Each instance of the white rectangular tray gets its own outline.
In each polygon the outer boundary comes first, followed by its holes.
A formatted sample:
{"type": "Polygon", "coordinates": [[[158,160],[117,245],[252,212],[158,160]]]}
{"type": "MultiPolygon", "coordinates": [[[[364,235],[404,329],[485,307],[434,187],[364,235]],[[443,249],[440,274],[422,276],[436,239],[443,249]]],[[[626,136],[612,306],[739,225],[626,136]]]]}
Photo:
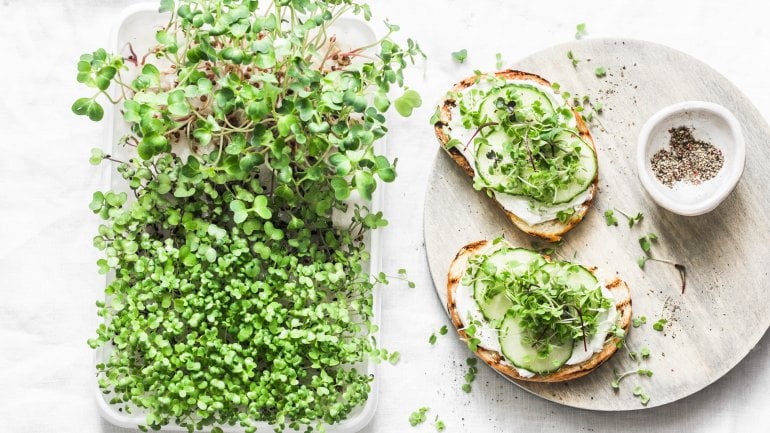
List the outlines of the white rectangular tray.
{"type": "MultiPolygon", "coordinates": [[[[158,3],[140,3],[127,8],[120,14],[111,34],[109,48],[115,53],[125,53],[129,41],[133,46],[136,53],[146,52],[146,48],[156,43],[154,37],[156,30],[167,23],[167,15],[158,13],[158,3]]],[[[345,421],[326,427],[328,433],[354,433],[365,427],[373,417],[377,404],[379,384],[376,375],[376,363],[368,361],[356,367],[374,378],[368,400],[364,405],[354,410],[345,421]]],[[[137,410],[131,414],[119,411],[115,406],[109,404],[112,394],[103,394],[96,381],[94,381],[95,396],[99,411],[103,418],[114,425],[126,428],[134,428],[145,423],[145,413],[137,410]]],[[[106,153],[114,155],[126,155],[126,150],[118,145],[116,138],[129,132],[129,128],[122,118],[119,105],[105,110],[105,135],[101,149],[106,153]]],[[[347,37],[365,45],[375,42],[375,34],[369,25],[361,20],[350,18],[342,18],[334,25],[335,31],[341,41],[347,37]]],[[[366,241],[370,256],[369,273],[376,275],[381,269],[380,233],[376,230],[368,233],[366,241]]],[[[113,167],[102,169],[102,187],[117,190],[126,190],[125,182],[113,167]]],[[[373,296],[373,313],[372,322],[379,327],[380,309],[380,290],[375,286],[373,296]]],[[[374,193],[372,201],[369,205],[373,212],[379,212],[383,206],[383,192],[381,183],[374,193]]],[[[97,349],[95,356],[95,364],[106,361],[106,348],[97,349]]],[[[375,144],[376,151],[380,154],[385,154],[386,142],[382,139],[375,144]]],[[[243,432],[239,426],[223,426],[224,431],[230,433],[243,432]]],[[[259,424],[258,432],[271,432],[274,430],[267,423],[259,424]]],[[[188,431],[177,425],[164,426],[163,431],[188,431]]],[[[288,433],[297,430],[286,429],[288,433]]]]}

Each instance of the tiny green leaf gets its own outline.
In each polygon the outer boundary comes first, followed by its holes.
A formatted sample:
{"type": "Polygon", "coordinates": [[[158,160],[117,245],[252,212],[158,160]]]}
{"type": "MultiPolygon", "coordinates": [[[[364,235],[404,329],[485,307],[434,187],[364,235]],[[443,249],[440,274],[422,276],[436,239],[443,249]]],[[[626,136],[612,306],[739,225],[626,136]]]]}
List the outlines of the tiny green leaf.
{"type": "Polygon", "coordinates": [[[612,209],[607,209],[604,213],[605,222],[607,226],[613,226],[611,225],[617,226],[618,222],[616,217],[612,209]]]}
{"type": "Polygon", "coordinates": [[[578,40],[583,38],[587,33],[586,24],[584,23],[580,23],[576,25],[576,29],[575,38],[576,39],[578,40]]]}
{"type": "Polygon", "coordinates": [[[607,72],[606,68],[602,66],[601,67],[597,67],[595,70],[595,73],[596,77],[601,78],[606,76],[607,72]]]}
{"type": "Polygon", "coordinates": [[[398,113],[405,117],[407,117],[411,115],[414,109],[420,107],[422,104],[422,100],[418,92],[410,89],[405,91],[403,95],[394,101],[394,105],[398,113]]]}
{"type": "Polygon", "coordinates": [[[101,105],[94,100],[90,98],[80,98],[74,102],[71,108],[74,113],[78,115],[82,115],[87,116],[90,120],[95,121],[100,121],[103,117],[104,111],[101,105]]]}
{"type": "Polygon", "coordinates": [[[89,159],[90,164],[95,165],[99,165],[103,160],[106,156],[102,150],[98,148],[92,148],[91,151],[91,155],[89,159]]]}
{"type": "Polygon", "coordinates": [[[452,58],[457,62],[462,64],[466,60],[468,53],[466,49],[461,49],[461,50],[454,52],[451,53],[452,58]]]}

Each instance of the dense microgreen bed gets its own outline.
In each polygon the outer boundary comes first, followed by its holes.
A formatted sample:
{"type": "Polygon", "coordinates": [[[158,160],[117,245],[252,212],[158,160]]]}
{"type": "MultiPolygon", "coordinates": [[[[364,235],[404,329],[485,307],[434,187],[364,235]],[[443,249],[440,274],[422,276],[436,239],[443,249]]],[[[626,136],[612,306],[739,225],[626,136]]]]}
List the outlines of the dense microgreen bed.
{"type": "Polygon", "coordinates": [[[105,255],[98,262],[100,272],[112,275],[105,290],[107,299],[96,304],[104,321],[88,344],[105,351],[105,361],[97,366],[100,387],[122,411],[147,413],[143,431],[175,422],[191,431],[234,424],[253,432],[258,422],[269,422],[277,431],[287,427],[312,430],[343,420],[367,400],[373,378],[354,368],[364,361],[392,357],[373,338],[373,287],[388,282],[384,274],[369,275],[365,232],[388,224],[381,213],[349,202],[351,195],[370,200],[379,180],[389,182],[396,178],[395,162],[375,152],[374,142],[386,134],[385,115],[391,104],[405,116],[422,103],[413,89],[391,102],[392,90],[403,86],[403,69],[422,52],[410,39],[402,46],[390,39],[397,26],[387,23],[388,33],[373,45],[342,51],[330,26],[338,17],[351,13],[370,19],[368,6],[349,0],[283,0],[272,2],[229,0],[163,0],[160,9],[169,15],[168,24],[156,32],[157,45],[139,54],[129,45],[124,53],[111,54],[101,49],[80,58],[77,80],[94,89],[93,96],[76,100],[72,111],[96,121],[104,116],[103,99],[118,105],[132,132],[118,141],[133,156],[123,159],[94,148],[91,163],[111,162],[126,182],[125,192],[95,191],[90,208],[105,220],[93,242],[105,255]],[[347,211],[352,216],[343,227],[333,224],[332,214],[347,211]]]}

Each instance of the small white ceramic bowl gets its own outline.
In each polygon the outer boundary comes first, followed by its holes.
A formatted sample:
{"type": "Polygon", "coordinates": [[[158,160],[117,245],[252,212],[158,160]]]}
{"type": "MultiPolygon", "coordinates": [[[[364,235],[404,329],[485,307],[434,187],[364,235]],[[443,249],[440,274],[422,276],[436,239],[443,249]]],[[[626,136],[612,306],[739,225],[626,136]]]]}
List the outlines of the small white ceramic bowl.
{"type": "Polygon", "coordinates": [[[743,172],[745,164],[745,143],[740,124],[732,113],[720,105],[714,103],[698,101],[688,101],[666,107],[654,114],[643,126],[638,139],[637,148],[637,169],[639,177],[645,189],[657,204],[679,215],[692,216],[708,213],[717,207],[734,189],[743,172]],[[664,148],[669,148],[670,135],[668,130],[680,126],[685,126],[693,129],[693,136],[697,139],[705,141],[720,149],[724,157],[724,165],[715,177],[696,185],[678,181],[672,189],[660,182],[652,172],[651,159],[654,154],[664,148]]]}

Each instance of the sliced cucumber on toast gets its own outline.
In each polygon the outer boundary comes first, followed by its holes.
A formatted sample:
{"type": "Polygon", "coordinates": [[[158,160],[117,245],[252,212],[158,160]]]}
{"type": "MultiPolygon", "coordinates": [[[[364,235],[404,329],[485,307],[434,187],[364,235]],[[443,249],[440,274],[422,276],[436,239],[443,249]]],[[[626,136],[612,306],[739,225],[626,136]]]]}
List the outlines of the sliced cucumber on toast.
{"type": "Polygon", "coordinates": [[[503,354],[508,361],[518,368],[522,368],[537,374],[546,374],[556,371],[568,361],[572,354],[573,348],[572,340],[557,344],[551,344],[547,357],[540,354],[537,348],[527,342],[532,340],[532,336],[526,334],[525,330],[520,326],[518,318],[508,314],[504,319],[500,328],[500,335],[499,340],[503,354]]]}
{"type": "MultiPolygon", "coordinates": [[[[512,305],[504,290],[489,297],[487,282],[481,278],[475,281],[473,289],[474,299],[478,305],[481,312],[485,319],[495,326],[500,324],[512,305]]],[[[532,251],[520,248],[514,249],[500,249],[486,258],[485,262],[495,266],[498,272],[510,272],[511,274],[524,273],[532,261],[542,260],[540,255],[532,251]]]]}

